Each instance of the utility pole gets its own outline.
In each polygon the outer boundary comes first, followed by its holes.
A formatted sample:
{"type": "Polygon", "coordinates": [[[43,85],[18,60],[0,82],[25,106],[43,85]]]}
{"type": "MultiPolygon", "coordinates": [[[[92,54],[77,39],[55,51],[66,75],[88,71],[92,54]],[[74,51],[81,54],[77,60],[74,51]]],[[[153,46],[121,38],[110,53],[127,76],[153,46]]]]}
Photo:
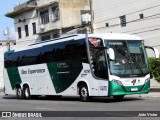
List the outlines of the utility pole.
{"type": "Polygon", "coordinates": [[[6,35],[7,41],[7,45],[9,52],[10,50],[10,28],[9,30],[8,26],[4,32],[5,37],[6,35]]]}
{"type": "Polygon", "coordinates": [[[86,26],[85,27],[87,34],[89,32],[90,33],[94,33],[93,26],[93,13],[92,0],[89,0],[89,10],[81,10],[81,18],[82,26],[86,26]]]}
{"type": "Polygon", "coordinates": [[[93,24],[93,4],[92,0],[88,1],[90,2],[90,8],[91,20],[91,28],[90,26],[91,30],[91,33],[94,33],[93,24]]]}

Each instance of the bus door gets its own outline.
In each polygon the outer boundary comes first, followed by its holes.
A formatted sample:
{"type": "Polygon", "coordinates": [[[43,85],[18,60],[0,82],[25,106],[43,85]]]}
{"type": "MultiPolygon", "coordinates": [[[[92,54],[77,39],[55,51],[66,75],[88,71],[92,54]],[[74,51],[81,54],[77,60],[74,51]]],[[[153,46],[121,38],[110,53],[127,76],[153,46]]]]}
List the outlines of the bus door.
{"type": "Polygon", "coordinates": [[[94,77],[94,78],[98,80],[98,87],[99,95],[102,96],[107,96],[108,94],[108,71],[106,59],[105,54],[105,49],[103,47],[103,43],[101,39],[93,38],[89,38],[89,50],[90,54],[91,68],[93,70],[91,70],[94,77]]]}

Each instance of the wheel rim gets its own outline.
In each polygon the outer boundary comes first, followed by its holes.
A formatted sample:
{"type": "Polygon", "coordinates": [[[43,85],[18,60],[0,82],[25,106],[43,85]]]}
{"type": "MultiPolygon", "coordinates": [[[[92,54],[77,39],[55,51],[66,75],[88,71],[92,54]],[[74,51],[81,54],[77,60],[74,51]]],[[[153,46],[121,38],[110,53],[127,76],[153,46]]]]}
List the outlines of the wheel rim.
{"type": "Polygon", "coordinates": [[[27,87],[25,90],[25,95],[28,99],[29,95],[29,91],[27,87]]]}
{"type": "Polygon", "coordinates": [[[19,98],[21,96],[22,92],[20,88],[18,88],[17,95],[19,98]]]}
{"type": "Polygon", "coordinates": [[[84,86],[81,90],[81,95],[85,100],[87,98],[88,94],[87,90],[84,86]]]}

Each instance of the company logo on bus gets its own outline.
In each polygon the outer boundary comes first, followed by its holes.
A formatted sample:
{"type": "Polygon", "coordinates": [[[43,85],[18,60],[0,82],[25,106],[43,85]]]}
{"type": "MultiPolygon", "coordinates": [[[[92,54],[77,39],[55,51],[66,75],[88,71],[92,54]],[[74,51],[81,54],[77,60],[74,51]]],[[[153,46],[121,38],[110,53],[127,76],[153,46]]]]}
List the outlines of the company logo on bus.
{"type": "Polygon", "coordinates": [[[136,79],[134,79],[130,82],[134,85],[135,85],[136,81],[136,79]]]}
{"type": "Polygon", "coordinates": [[[60,68],[68,68],[70,66],[66,64],[68,63],[62,62],[64,63],[57,63],[57,67],[60,68]]]}

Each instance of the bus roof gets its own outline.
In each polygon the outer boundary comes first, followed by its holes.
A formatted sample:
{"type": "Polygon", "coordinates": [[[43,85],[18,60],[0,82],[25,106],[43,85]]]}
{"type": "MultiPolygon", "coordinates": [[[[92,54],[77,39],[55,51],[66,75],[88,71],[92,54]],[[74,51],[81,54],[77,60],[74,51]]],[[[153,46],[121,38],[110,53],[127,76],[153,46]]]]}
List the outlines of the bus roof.
{"type": "Polygon", "coordinates": [[[128,34],[120,33],[101,33],[99,34],[89,34],[88,37],[96,37],[109,40],[141,40],[143,39],[137,36],[128,34]]]}
{"type": "MultiPolygon", "coordinates": [[[[16,49],[15,52],[18,51],[22,51],[24,50],[36,48],[51,44],[58,43],[56,42],[61,42],[70,40],[74,40],[81,39],[86,37],[86,34],[72,34],[74,35],[65,36],[58,38],[50,40],[37,43],[33,44],[30,45],[24,48],[16,49]]],[[[139,37],[134,35],[132,35],[121,33],[99,33],[101,34],[97,33],[99,34],[88,34],[88,37],[93,37],[105,39],[110,40],[143,40],[139,37]]],[[[7,51],[6,53],[8,53],[7,51]]]]}

